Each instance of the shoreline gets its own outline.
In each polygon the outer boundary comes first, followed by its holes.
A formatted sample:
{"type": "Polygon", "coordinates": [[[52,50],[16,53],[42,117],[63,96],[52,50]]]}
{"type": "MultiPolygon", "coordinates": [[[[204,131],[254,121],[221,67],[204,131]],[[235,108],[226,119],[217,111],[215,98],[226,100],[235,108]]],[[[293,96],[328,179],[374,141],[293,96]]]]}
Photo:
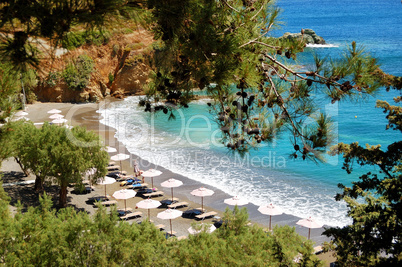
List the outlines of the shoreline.
{"type": "MultiPolygon", "coordinates": [[[[231,210],[234,208],[224,203],[223,200],[232,196],[216,188],[176,173],[157,165],[151,163],[129,152],[124,145],[115,138],[115,129],[99,122],[101,114],[97,113],[99,106],[122,100],[108,98],[99,104],[92,103],[82,104],[60,103],[36,103],[28,106],[27,111],[30,115],[26,116],[35,123],[49,121],[47,111],[53,108],[62,109],[62,113],[72,126],[83,126],[88,130],[92,130],[103,138],[105,144],[116,148],[118,152],[110,154],[123,153],[130,154],[130,161],[137,160],[141,170],[145,171],[150,168],[157,169],[163,172],[161,175],[154,178],[154,186],[165,193],[164,197],[155,198],[157,201],[171,197],[171,189],[160,187],[160,183],[170,178],[174,178],[182,181],[183,185],[174,189],[174,196],[189,203],[189,207],[196,208],[201,205],[201,201],[200,197],[192,196],[191,191],[202,186],[211,189],[216,193],[209,197],[204,197],[204,206],[207,211],[217,211],[220,218],[228,206],[231,210]]],[[[104,186],[96,185],[93,193],[81,195],[76,195],[69,192],[69,204],[92,213],[96,210],[84,202],[92,195],[104,195],[104,186]]],[[[308,228],[302,227],[295,224],[301,218],[288,214],[281,214],[283,215],[272,216],[272,228],[276,225],[282,226],[287,225],[294,227],[301,236],[307,237],[308,233],[308,228]]],[[[261,214],[258,210],[258,206],[252,204],[248,204],[238,208],[246,207],[248,211],[250,221],[265,228],[268,228],[269,220],[269,216],[261,214]]],[[[173,230],[177,232],[177,236],[188,235],[188,229],[195,220],[180,217],[172,221],[173,225],[173,230]]],[[[329,238],[320,234],[325,230],[322,227],[317,229],[311,229],[311,240],[320,245],[325,241],[329,241],[329,238]]],[[[160,220],[155,217],[157,213],[164,210],[160,208],[151,210],[151,219],[158,223],[168,225],[167,221],[160,220]]],[[[133,174],[133,168],[131,163],[127,160],[122,162],[123,169],[129,174],[133,174]]],[[[114,191],[121,189],[118,182],[107,186],[107,194],[112,195],[114,191]]],[[[139,202],[142,198],[137,197],[127,200],[127,206],[135,209],[135,203],[139,202]]],[[[143,214],[146,218],[147,211],[139,209],[143,214]]],[[[150,185],[150,179],[145,177],[145,182],[150,185]]],[[[205,222],[211,223],[213,219],[206,219],[205,222]]],[[[119,200],[119,206],[121,207],[123,202],[119,200]]],[[[188,208],[183,208],[179,210],[185,211],[188,208]]],[[[131,220],[132,223],[137,220],[131,220]]]]}

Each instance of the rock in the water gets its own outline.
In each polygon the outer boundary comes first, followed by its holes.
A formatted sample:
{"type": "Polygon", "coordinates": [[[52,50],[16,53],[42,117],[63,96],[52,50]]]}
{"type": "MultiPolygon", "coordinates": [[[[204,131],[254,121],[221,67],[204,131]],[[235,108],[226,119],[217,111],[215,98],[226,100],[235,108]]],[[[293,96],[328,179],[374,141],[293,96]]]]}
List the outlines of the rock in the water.
{"type": "Polygon", "coordinates": [[[292,40],[302,40],[302,37],[306,44],[324,44],[326,43],[324,39],[316,34],[314,30],[310,29],[304,29],[304,34],[298,33],[286,33],[281,37],[279,38],[284,38],[292,40]]]}

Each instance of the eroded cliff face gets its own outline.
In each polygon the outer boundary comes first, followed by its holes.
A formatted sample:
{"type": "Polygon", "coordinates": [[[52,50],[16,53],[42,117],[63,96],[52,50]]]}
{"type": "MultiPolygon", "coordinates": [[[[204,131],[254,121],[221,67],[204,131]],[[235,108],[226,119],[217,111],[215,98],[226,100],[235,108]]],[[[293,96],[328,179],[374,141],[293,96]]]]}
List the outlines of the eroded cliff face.
{"type": "Polygon", "coordinates": [[[61,55],[55,56],[54,51],[44,51],[44,55],[48,55],[48,57],[42,61],[40,70],[38,73],[41,81],[34,91],[38,101],[47,102],[96,102],[102,99],[107,95],[111,95],[115,97],[122,98],[126,95],[133,95],[143,93],[143,86],[147,83],[149,68],[144,57],[150,51],[149,46],[153,43],[152,35],[144,30],[139,30],[133,33],[113,37],[107,44],[99,46],[91,45],[87,45],[61,55]],[[57,77],[52,83],[48,82],[49,73],[61,73],[68,63],[68,62],[82,54],[86,54],[92,58],[95,66],[89,82],[86,88],[78,91],[70,89],[61,77],[57,77]]]}

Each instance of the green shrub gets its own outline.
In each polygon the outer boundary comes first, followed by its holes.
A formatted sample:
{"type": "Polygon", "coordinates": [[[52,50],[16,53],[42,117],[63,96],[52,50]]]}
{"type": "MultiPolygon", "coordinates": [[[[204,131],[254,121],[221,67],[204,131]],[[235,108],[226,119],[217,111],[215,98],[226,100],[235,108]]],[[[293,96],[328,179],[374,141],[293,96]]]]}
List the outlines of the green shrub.
{"type": "Polygon", "coordinates": [[[114,80],[114,76],[113,73],[109,73],[108,77],[109,81],[109,84],[112,84],[114,80]]]}
{"type": "Polygon", "coordinates": [[[75,62],[70,62],[63,71],[62,76],[65,81],[67,85],[70,89],[79,91],[86,87],[89,81],[94,68],[94,63],[91,57],[84,55],[80,55],[75,62]]]}
{"type": "Polygon", "coordinates": [[[84,36],[79,32],[68,32],[66,36],[62,41],[62,47],[67,49],[71,50],[75,48],[79,47],[85,44],[86,42],[84,36]]]}
{"type": "Polygon", "coordinates": [[[66,36],[62,41],[62,47],[71,50],[79,47],[85,44],[93,44],[98,46],[106,43],[110,41],[111,34],[107,31],[102,32],[100,31],[83,31],[79,32],[69,32],[66,36]]]}
{"type": "Polygon", "coordinates": [[[54,87],[57,83],[59,79],[60,75],[58,72],[54,72],[50,71],[45,81],[46,85],[52,87],[54,87]]]}

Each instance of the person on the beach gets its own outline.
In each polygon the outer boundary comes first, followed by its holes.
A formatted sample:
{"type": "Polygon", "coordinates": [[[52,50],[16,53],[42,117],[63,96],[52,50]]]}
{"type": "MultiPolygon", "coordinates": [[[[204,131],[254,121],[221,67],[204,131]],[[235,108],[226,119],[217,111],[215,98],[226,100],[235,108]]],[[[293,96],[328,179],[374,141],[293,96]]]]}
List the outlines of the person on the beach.
{"type": "MultiPolygon", "coordinates": [[[[140,175],[141,177],[142,171],[139,169],[137,161],[134,161],[134,171],[133,169],[135,177],[138,178],[140,175]]],[[[142,183],[145,183],[144,177],[142,177],[142,183]]]]}

